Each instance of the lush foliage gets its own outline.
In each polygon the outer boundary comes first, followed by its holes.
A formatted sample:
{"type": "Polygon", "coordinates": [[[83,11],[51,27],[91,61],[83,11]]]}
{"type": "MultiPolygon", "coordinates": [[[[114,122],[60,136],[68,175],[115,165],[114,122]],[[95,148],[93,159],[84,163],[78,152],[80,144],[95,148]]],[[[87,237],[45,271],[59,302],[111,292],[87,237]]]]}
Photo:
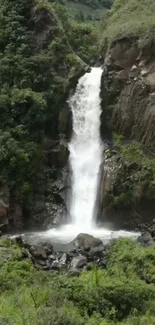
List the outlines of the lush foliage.
{"type": "Polygon", "coordinates": [[[82,23],[78,23],[74,20],[72,20],[72,18],[71,14],[67,11],[66,7],[62,7],[64,6],[57,4],[53,4],[54,8],[63,26],[65,32],[68,38],[70,44],[74,52],[85,62],[89,64],[92,60],[94,61],[97,59],[98,55],[98,42],[99,36],[98,29],[95,27],[89,24],[84,22],[82,23]]]}
{"type": "MultiPolygon", "coordinates": [[[[145,325],[155,325],[154,301],[155,297],[155,247],[147,248],[143,248],[127,239],[120,239],[112,243],[109,247],[107,253],[107,267],[103,270],[95,269],[90,272],[83,272],[79,278],[71,278],[64,275],[52,274],[37,270],[36,271],[28,259],[21,260],[22,251],[15,245],[10,245],[8,241],[1,243],[6,256],[10,254],[8,259],[0,265],[0,282],[1,286],[0,301],[0,324],[27,325],[33,324],[38,325],[108,325],[116,324],[145,325]]],[[[1,261],[2,250],[0,256],[1,261]]]]}
{"type": "Polygon", "coordinates": [[[74,27],[74,41],[71,32],[72,26],[69,25],[68,34],[64,31],[68,21],[62,24],[65,19],[65,13],[58,19],[59,14],[57,8],[47,1],[28,1],[18,0],[14,1],[4,0],[0,0],[0,167],[1,171],[0,178],[0,187],[6,184],[9,186],[10,193],[16,200],[27,206],[32,202],[32,198],[44,176],[44,171],[42,161],[42,145],[45,137],[58,138],[59,118],[59,113],[65,100],[71,85],[76,81],[83,70],[83,63],[80,57],[76,55],[75,51],[85,59],[86,57],[87,48],[91,48],[86,61],[89,61],[92,55],[93,50],[93,43],[96,37],[93,31],[87,27],[74,27]],[[81,41],[81,48],[79,44],[80,35],[84,35],[83,41],[81,41]],[[88,43],[91,38],[91,44],[88,43]]]}
{"type": "Polygon", "coordinates": [[[147,152],[144,151],[139,143],[135,142],[130,142],[126,143],[122,136],[114,134],[114,139],[116,148],[119,153],[119,162],[122,167],[118,170],[116,180],[115,188],[113,192],[108,194],[105,198],[105,203],[112,206],[116,208],[121,208],[132,207],[133,210],[136,210],[136,206],[140,201],[144,199],[151,200],[155,198],[155,156],[149,156],[147,152]]]}
{"type": "Polygon", "coordinates": [[[88,20],[92,24],[99,22],[102,16],[107,10],[111,8],[113,1],[114,0],[57,0],[61,5],[65,5],[68,9],[70,11],[71,17],[79,22],[88,22],[88,20]]]}
{"type": "Polygon", "coordinates": [[[106,20],[104,19],[103,25],[105,29],[103,34],[103,38],[102,47],[106,47],[111,44],[111,42],[119,38],[119,37],[134,36],[139,39],[139,43],[141,47],[147,46],[154,41],[155,23],[155,5],[154,0],[131,0],[127,1],[121,0],[115,0],[111,10],[108,13],[106,20]]]}

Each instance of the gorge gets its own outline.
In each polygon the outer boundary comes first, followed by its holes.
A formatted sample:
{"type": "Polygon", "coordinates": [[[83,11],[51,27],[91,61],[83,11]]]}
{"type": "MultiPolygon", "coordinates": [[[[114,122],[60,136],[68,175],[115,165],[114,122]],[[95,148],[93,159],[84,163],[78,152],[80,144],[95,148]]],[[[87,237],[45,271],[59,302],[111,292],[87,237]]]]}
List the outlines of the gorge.
{"type": "Polygon", "coordinates": [[[155,58],[155,0],[0,0],[0,325],[155,325],[155,58]]]}

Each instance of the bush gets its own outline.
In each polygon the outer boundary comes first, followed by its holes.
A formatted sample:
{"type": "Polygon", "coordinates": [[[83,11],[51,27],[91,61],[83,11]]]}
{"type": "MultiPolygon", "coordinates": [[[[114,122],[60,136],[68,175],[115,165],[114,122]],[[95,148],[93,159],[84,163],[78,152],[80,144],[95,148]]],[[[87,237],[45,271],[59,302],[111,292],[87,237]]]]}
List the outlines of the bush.
{"type": "MultiPolygon", "coordinates": [[[[107,264],[106,269],[102,270],[95,267],[91,272],[83,272],[79,278],[74,278],[48,272],[36,270],[28,259],[21,260],[21,249],[10,242],[0,241],[0,246],[6,249],[5,254],[9,257],[1,264],[0,281],[1,288],[0,297],[0,324],[27,325],[31,324],[36,325],[120,325],[154,325],[155,315],[155,290],[154,286],[155,276],[155,247],[143,248],[137,244],[128,239],[115,240],[109,245],[107,253],[107,264]]],[[[0,249],[0,261],[2,252],[0,249]]]]}

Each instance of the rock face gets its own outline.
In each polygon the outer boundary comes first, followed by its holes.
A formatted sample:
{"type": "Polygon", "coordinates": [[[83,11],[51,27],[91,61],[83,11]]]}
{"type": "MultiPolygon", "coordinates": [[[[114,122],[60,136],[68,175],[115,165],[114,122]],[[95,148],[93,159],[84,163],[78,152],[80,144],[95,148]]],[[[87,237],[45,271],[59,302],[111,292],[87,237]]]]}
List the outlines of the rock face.
{"type": "Polygon", "coordinates": [[[103,100],[102,126],[101,127],[103,134],[105,129],[122,134],[128,139],[134,139],[140,142],[152,151],[155,152],[155,130],[154,126],[155,120],[155,95],[154,91],[155,83],[155,72],[154,47],[148,49],[140,50],[138,46],[138,40],[133,38],[123,38],[113,43],[105,58],[105,64],[104,73],[102,79],[102,87],[101,92],[103,100]]]}
{"type": "MultiPolygon", "coordinates": [[[[144,166],[141,165],[138,159],[138,152],[136,157],[137,162],[131,162],[127,155],[123,155],[119,148],[113,148],[105,149],[104,155],[105,159],[104,166],[104,172],[102,180],[100,195],[101,207],[100,213],[98,221],[102,221],[108,228],[116,230],[123,229],[131,230],[136,229],[142,230],[144,222],[150,224],[155,214],[155,201],[153,187],[151,189],[152,183],[154,181],[153,177],[154,171],[149,169],[149,162],[147,166],[145,155],[144,156],[144,166]]],[[[124,145],[123,150],[127,150],[131,144],[128,145],[124,145]]],[[[134,145],[130,151],[134,155],[134,150],[134,145]]],[[[152,159],[150,164],[153,164],[152,159]]]]}
{"type": "Polygon", "coordinates": [[[126,228],[133,229],[143,223],[151,221],[155,214],[155,202],[154,195],[149,190],[149,185],[152,181],[147,171],[147,165],[143,169],[141,164],[129,161],[122,156],[119,149],[113,146],[113,133],[123,136],[125,141],[129,143],[133,140],[142,145],[146,156],[155,153],[155,95],[154,91],[155,87],[155,64],[154,57],[155,49],[153,44],[149,49],[146,48],[140,49],[138,43],[138,39],[130,37],[126,37],[113,42],[110,48],[106,54],[102,79],[101,89],[102,103],[101,128],[101,134],[104,140],[108,140],[109,148],[105,154],[105,162],[104,171],[102,179],[101,200],[101,219],[111,227],[118,228],[126,228]],[[131,201],[134,196],[134,202],[131,201]]]}

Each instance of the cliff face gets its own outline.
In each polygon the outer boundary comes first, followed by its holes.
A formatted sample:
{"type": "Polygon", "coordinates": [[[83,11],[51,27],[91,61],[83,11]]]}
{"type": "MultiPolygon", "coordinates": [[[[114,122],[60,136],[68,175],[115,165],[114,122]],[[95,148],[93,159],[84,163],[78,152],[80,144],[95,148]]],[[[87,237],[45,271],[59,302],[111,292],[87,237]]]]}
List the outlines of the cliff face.
{"type": "Polygon", "coordinates": [[[2,230],[11,230],[15,227],[20,229],[24,226],[44,227],[47,223],[58,222],[55,218],[64,213],[65,206],[62,191],[65,182],[63,168],[67,164],[68,154],[66,140],[70,132],[70,113],[65,103],[70,89],[74,87],[80,75],[84,73],[85,65],[73,51],[63,28],[52,5],[48,2],[20,1],[6,1],[0,1],[1,14],[0,19],[0,104],[1,109],[0,130],[0,196],[1,200],[0,213],[0,224],[2,230]]]}
{"type": "Polygon", "coordinates": [[[104,61],[104,70],[102,78],[101,92],[102,100],[101,133],[104,141],[108,143],[108,147],[105,151],[105,163],[104,180],[101,192],[101,206],[103,220],[111,222],[114,226],[134,228],[145,222],[149,222],[154,217],[155,211],[155,132],[154,124],[155,114],[155,62],[154,58],[155,50],[154,34],[155,28],[155,10],[154,1],[150,0],[133,0],[125,1],[115,0],[113,5],[104,22],[100,53],[104,61]]]}
{"type": "Polygon", "coordinates": [[[105,68],[103,78],[103,102],[105,118],[110,128],[115,132],[122,134],[128,139],[133,139],[140,142],[152,151],[155,151],[155,130],[154,126],[155,110],[155,62],[154,57],[155,47],[153,46],[147,49],[141,50],[138,47],[136,39],[126,38],[114,42],[107,54],[105,61],[105,68]],[[111,114],[107,114],[107,110],[111,114]]]}
{"type": "Polygon", "coordinates": [[[105,57],[104,68],[101,91],[102,99],[102,111],[101,130],[103,137],[110,141],[113,149],[109,151],[105,152],[105,163],[106,167],[101,195],[102,195],[102,217],[104,221],[111,223],[117,227],[123,226],[133,228],[144,222],[150,222],[155,213],[155,200],[154,171],[155,161],[154,157],[155,149],[155,62],[154,58],[155,47],[152,43],[149,48],[145,48],[141,49],[138,44],[138,39],[131,37],[125,37],[117,40],[113,42],[105,57]]]}

